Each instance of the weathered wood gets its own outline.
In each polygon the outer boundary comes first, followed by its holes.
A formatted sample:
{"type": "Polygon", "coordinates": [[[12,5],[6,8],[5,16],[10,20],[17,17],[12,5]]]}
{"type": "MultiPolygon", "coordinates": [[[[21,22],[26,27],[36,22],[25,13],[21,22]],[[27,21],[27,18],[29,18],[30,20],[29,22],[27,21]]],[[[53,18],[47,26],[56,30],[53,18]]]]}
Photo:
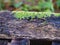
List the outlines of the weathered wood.
{"type": "Polygon", "coordinates": [[[19,20],[21,21],[12,20],[7,23],[10,24],[5,26],[8,26],[9,30],[11,36],[9,37],[9,35],[5,34],[0,34],[0,38],[12,38],[12,39],[15,38],[23,38],[34,39],[32,38],[39,39],[46,39],[44,38],[53,39],[59,39],[60,35],[60,33],[59,35],[60,31],[56,29],[51,25],[47,24],[46,25],[42,23],[41,23],[38,27],[36,23],[32,22],[26,23],[26,22],[19,20]],[[19,27],[19,25],[20,25],[20,26],[19,27]],[[13,29],[14,29],[14,30],[13,31],[13,29]]]}

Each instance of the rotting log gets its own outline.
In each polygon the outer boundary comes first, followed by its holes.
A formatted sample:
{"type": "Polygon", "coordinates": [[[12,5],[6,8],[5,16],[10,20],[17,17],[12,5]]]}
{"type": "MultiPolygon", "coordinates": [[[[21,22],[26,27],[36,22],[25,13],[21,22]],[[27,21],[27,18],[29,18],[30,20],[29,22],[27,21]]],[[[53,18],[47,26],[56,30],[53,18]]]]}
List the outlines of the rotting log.
{"type": "MultiPolygon", "coordinates": [[[[60,29],[56,29],[55,27],[50,24],[52,23],[46,23],[45,25],[44,21],[41,23],[37,23],[36,21],[32,20],[31,21],[21,20],[17,19],[19,20],[15,19],[12,15],[11,17],[12,13],[7,11],[8,12],[0,12],[0,20],[1,18],[0,22],[3,21],[1,22],[5,24],[4,25],[2,29],[0,27],[1,32],[0,30],[0,38],[10,39],[19,38],[33,39],[44,39],[57,40],[58,39],[59,41],[60,37],[60,29]],[[5,17],[8,16],[10,18],[5,17]],[[5,16],[2,16],[3,15],[5,16]],[[13,17],[13,18],[12,19],[12,17],[13,17]]],[[[38,21],[42,22],[39,20],[38,20],[38,21]]],[[[2,25],[3,25],[3,24],[2,23],[2,25]]]]}
{"type": "MultiPolygon", "coordinates": [[[[50,41],[55,40],[60,40],[60,29],[56,29],[55,27],[50,24],[52,23],[43,23],[45,22],[39,23],[41,22],[38,23],[34,20],[29,21],[23,20],[21,20],[17,19],[19,20],[14,19],[10,19],[10,18],[11,17],[7,18],[4,16],[1,15],[5,15],[11,15],[7,12],[3,14],[3,11],[2,14],[0,12],[0,20],[1,18],[0,22],[1,26],[4,28],[0,28],[0,39],[7,39],[12,39],[11,44],[12,45],[13,45],[12,42],[15,44],[17,45],[15,42],[16,41],[17,42],[18,41],[19,42],[23,40],[24,39],[28,39],[26,40],[33,39],[41,39],[52,40],[50,41]],[[16,39],[21,39],[22,37],[22,40],[18,40],[16,39]],[[4,26],[1,25],[3,25],[4,22],[4,26]],[[7,13],[8,14],[6,14],[6,13],[7,13]],[[2,24],[1,24],[1,23],[2,23],[2,24]],[[13,41],[14,41],[14,42],[13,42],[13,41]]],[[[6,43],[7,45],[8,41],[6,40],[6,43]]],[[[1,42],[5,44],[4,42],[5,42],[4,40],[3,42],[1,42]]],[[[39,19],[38,21],[40,21],[39,19]]]]}

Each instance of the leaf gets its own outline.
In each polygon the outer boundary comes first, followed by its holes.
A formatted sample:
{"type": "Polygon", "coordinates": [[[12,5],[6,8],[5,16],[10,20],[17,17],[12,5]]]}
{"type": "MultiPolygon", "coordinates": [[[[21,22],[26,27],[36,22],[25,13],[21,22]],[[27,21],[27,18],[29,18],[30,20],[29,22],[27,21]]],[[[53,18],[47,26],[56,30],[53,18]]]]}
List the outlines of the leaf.
{"type": "Polygon", "coordinates": [[[59,8],[60,6],[60,0],[57,0],[56,3],[59,8]]]}
{"type": "Polygon", "coordinates": [[[13,5],[17,8],[20,7],[23,3],[24,2],[20,2],[16,4],[13,5]]]}

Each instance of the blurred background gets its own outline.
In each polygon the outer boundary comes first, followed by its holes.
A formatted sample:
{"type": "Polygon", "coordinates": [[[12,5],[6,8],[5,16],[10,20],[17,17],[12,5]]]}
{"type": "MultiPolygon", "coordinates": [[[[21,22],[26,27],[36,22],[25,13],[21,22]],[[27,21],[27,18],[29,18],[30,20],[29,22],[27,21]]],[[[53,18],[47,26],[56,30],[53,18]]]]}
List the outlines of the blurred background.
{"type": "Polygon", "coordinates": [[[0,0],[0,11],[3,10],[16,11],[34,11],[41,12],[39,11],[44,12],[49,12],[47,11],[51,12],[55,12],[59,13],[60,11],[60,0],[0,0]]]}

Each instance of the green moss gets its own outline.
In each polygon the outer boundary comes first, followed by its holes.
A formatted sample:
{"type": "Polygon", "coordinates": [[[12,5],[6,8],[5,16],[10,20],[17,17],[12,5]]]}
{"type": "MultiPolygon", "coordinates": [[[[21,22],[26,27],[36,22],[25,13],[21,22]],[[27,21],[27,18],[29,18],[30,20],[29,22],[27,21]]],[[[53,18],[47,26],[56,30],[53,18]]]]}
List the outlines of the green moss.
{"type": "Polygon", "coordinates": [[[16,15],[13,15],[17,18],[21,18],[19,19],[26,17],[28,18],[30,15],[33,19],[36,15],[38,18],[46,17],[48,17],[46,16],[50,17],[52,13],[53,14],[56,16],[60,16],[60,13],[56,13],[46,12],[34,12],[22,11],[14,11],[12,12],[16,15]]]}

